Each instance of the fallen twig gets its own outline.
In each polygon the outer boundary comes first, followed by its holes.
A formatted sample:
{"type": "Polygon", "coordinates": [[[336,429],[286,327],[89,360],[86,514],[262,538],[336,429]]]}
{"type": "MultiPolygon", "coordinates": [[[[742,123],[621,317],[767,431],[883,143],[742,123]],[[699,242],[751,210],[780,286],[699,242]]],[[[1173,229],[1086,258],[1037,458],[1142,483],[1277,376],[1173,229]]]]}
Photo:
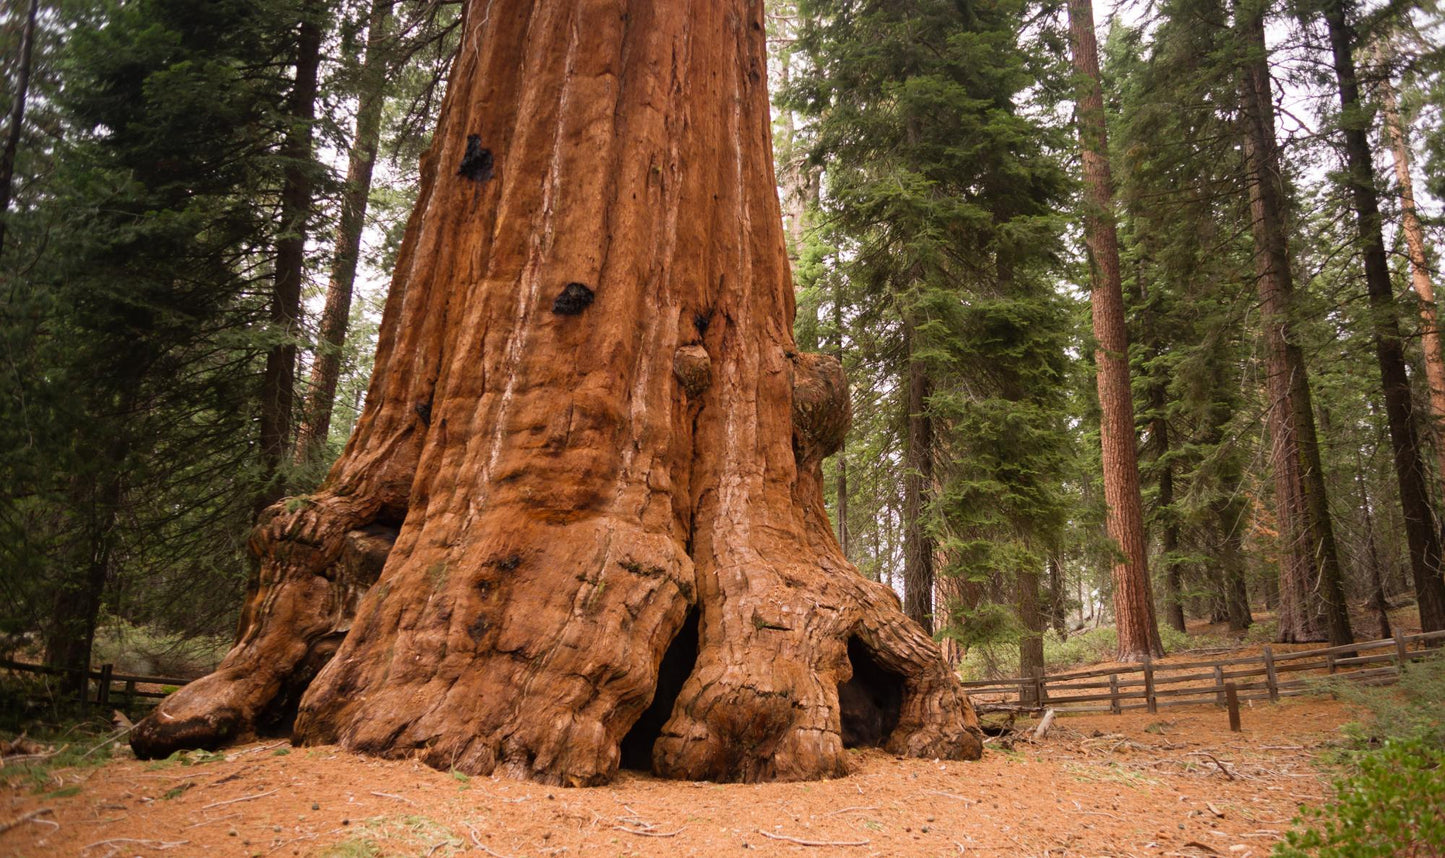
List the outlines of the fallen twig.
{"type": "Polygon", "coordinates": [[[468,830],[469,836],[474,847],[483,852],[495,858],[508,858],[499,854],[483,844],[475,830],[470,824],[464,823],[468,830]]]}
{"type": "Polygon", "coordinates": [[[388,798],[400,801],[414,806],[415,802],[402,796],[378,791],[371,791],[371,794],[378,797],[388,798]]]}
{"type": "Polygon", "coordinates": [[[115,735],[86,751],[79,759],[84,759],[96,751],[120,739],[127,735],[134,729],[133,725],[120,731],[115,735]]]}
{"type": "Polygon", "coordinates": [[[14,819],[0,824],[0,835],[27,822],[32,821],[37,821],[38,817],[54,813],[53,808],[43,807],[28,812],[14,819]]]}
{"type": "Polygon", "coordinates": [[[81,848],[83,852],[99,846],[123,843],[137,844],[144,848],[159,850],[166,850],[189,844],[189,840],[175,841],[170,842],[150,839],[114,838],[91,843],[81,848]]]}
{"type": "Polygon", "coordinates": [[[937,795],[957,800],[963,801],[967,803],[975,803],[975,799],[940,790],[926,790],[925,793],[928,794],[937,795]]]}
{"type": "Polygon", "coordinates": [[[1212,761],[1228,779],[1232,781],[1237,779],[1234,773],[1230,772],[1228,768],[1219,759],[1209,752],[1193,752],[1188,756],[1202,756],[1206,757],[1212,761]]]}
{"type": "Polygon", "coordinates": [[[674,837],[686,828],[685,826],[674,831],[670,832],[659,832],[646,829],[637,829],[622,825],[614,825],[614,830],[623,831],[630,834],[652,837],[674,837]]]}
{"type": "Polygon", "coordinates": [[[203,807],[202,810],[208,810],[216,807],[253,800],[276,794],[279,791],[275,789],[265,792],[212,803],[203,807]]]}
{"type": "Polygon", "coordinates": [[[212,819],[204,820],[184,827],[178,830],[184,831],[218,822],[236,818],[242,815],[239,813],[235,813],[212,819]]]}
{"type": "Polygon", "coordinates": [[[823,815],[826,817],[851,812],[876,810],[880,809],[875,806],[854,806],[852,807],[845,807],[823,815]]]}
{"type": "Polygon", "coordinates": [[[770,833],[762,829],[758,829],[759,834],[771,839],[789,842],[799,845],[813,847],[848,846],[859,846],[866,845],[871,842],[867,839],[856,841],[816,841],[806,840],[789,836],[770,833]]]}
{"type": "Polygon", "coordinates": [[[241,756],[258,753],[277,748],[281,746],[290,744],[290,740],[283,740],[278,742],[246,749],[232,753],[227,760],[237,758],[241,756]]]}

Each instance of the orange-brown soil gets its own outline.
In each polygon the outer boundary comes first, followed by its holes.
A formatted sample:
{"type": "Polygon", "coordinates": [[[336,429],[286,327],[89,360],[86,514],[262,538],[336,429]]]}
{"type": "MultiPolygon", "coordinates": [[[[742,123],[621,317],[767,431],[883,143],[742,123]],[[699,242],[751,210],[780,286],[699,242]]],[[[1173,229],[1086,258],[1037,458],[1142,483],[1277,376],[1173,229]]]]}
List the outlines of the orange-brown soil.
{"type": "Polygon", "coordinates": [[[1043,742],[1017,741],[1006,751],[994,739],[979,763],[898,759],[878,751],[850,752],[855,774],[831,781],[750,785],[674,782],[626,772],[610,787],[565,789],[497,778],[465,778],[409,761],[381,761],[325,747],[299,749],[263,742],[231,749],[209,762],[115,760],[101,767],[55,771],[45,793],[16,782],[0,788],[0,828],[43,807],[50,809],[0,834],[0,854],[19,856],[452,856],[675,856],[786,855],[911,856],[976,855],[1080,856],[1267,855],[1302,803],[1320,802],[1328,779],[1311,761],[1356,714],[1335,700],[1308,698],[1244,708],[1242,733],[1230,734],[1224,711],[1206,706],[1142,713],[1061,717],[1043,742]]]}

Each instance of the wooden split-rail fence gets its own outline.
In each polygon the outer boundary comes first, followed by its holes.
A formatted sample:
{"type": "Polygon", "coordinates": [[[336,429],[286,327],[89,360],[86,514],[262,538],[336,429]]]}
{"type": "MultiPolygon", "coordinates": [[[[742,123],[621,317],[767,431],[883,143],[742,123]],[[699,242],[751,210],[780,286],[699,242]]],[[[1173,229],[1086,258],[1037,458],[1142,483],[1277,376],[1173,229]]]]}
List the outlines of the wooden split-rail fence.
{"type": "MultiPolygon", "coordinates": [[[[1259,655],[1159,664],[1147,659],[1140,665],[1123,665],[1023,678],[970,681],[963,684],[977,711],[1056,709],[1061,712],[1112,712],[1145,709],[1152,713],[1161,707],[1208,704],[1226,705],[1227,686],[1235,686],[1240,701],[1267,700],[1308,693],[1323,676],[1338,675],[1363,684],[1383,685],[1394,683],[1407,663],[1445,653],[1445,630],[1325,648],[1277,652],[1267,644],[1259,655]]],[[[87,671],[85,702],[101,706],[163,698],[191,679],[119,674],[111,664],[87,671]]],[[[74,678],[75,672],[0,658],[0,669],[74,678]]]]}
{"type": "MultiPolygon", "coordinates": [[[[142,699],[160,699],[191,680],[183,678],[134,675],[116,673],[113,664],[106,664],[97,669],[87,671],[85,677],[85,692],[83,702],[88,705],[107,706],[122,704],[127,707],[142,699]],[[145,688],[141,686],[159,686],[159,688],[145,688]]],[[[65,677],[68,681],[75,681],[81,671],[56,668],[4,659],[0,659],[0,669],[41,675],[65,677]]]]}
{"type": "Polygon", "coordinates": [[[1228,686],[1236,688],[1239,700],[1277,700],[1281,697],[1309,693],[1321,678],[1336,675],[1364,684],[1382,685],[1395,683],[1407,663],[1445,653],[1445,630],[1332,647],[1293,651],[1277,651],[1267,644],[1258,655],[1162,664],[1147,659],[1140,665],[1124,665],[1023,678],[972,681],[963,683],[977,712],[1052,709],[1062,712],[1112,712],[1145,709],[1154,714],[1161,707],[1208,704],[1225,706],[1228,686]]]}

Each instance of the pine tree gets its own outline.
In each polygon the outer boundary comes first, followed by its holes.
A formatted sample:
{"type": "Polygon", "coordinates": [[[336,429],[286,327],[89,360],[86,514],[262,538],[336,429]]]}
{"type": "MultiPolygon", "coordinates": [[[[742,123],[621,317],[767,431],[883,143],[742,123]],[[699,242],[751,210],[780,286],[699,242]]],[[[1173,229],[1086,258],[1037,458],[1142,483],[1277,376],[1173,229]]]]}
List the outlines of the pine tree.
{"type": "Polygon", "coordinates": [[[1114,566],[1114,599],[1120,661],[1135,661],[1163,654],[1155,614],[1145,541],[1134,425],[1134,409],[1129,377],[1129,348],[1125,320],[1107,133],[1091,3],[1087,0],[1069,0],[1071,54],[1078,77],[1077,115],[1082,154],[1085,204],[1084,227],[1090,267],[1098,392],[1102,416],[1100,433],[1109,534],[1121,552],[1114,566]]]}
{"type": "MultiPolygon", "coordinates": [[[[885,516],[862,515],[854,543],[865,543],[870,518],[896,522],[903,533],[904,592],[911,616],[957,636],[959,620],[985,598],[1021,606],[1035,627],[1038,581],[1062,521],[1060,491],[1066,437],[1060,395],[1067,311],[1052,291],[1060,222],[1051,213],[1067,186],[1057,161],[1061,140],[1021,110],[1022,92],[1040,80],[1019,42],[1024,6],[968,6],[935,1],[859,8],[847,3],[805,3],[799,48],[808,62],[788,101],[812,117],[813,161],[823,169],[824,218],[838,247],[830,312],[858,353],[863,374],[854,376],[861,420],[878,390],[897,416],[881,435],[861,431],[863,448],[892,445],[905,488],[885,516]]],[[[849,483],[861,492],[873,483],[866,470],[849,483]]],[[[854,459],[868,469],[876,457],[864,452],[854,459]]]]}
{"type": "Polygon", "coordinates": [[[1440,535],[1431,504],[1415,419],[1414,407],[1383,236],[1369,131],[1370,116],[1361,98],[1354,55],[1357,43],[1348,0],[1325,0],[1321,10],[1327,28],[1341,109],[1340,128],[1345,156],[1345,181],[1351,193],[1368,296],[1372,310],[1373,335],[1391,441],[1422,629],[1431,630],[1445,629],[1445,580],[1442,576],[1442,554],[1440,535]]]}

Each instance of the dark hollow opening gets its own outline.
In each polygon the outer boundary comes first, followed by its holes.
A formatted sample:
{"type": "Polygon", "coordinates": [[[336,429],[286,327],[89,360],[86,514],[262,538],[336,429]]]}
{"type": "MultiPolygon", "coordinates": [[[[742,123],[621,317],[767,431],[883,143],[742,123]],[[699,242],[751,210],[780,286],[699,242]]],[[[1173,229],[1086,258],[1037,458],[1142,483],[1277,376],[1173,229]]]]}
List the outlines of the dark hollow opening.
{"type": "Polygon", "coordinates": [[[904,688],[903,677],[879,665],[872,654],[856,636],[848,640],[847,654],[853,670],[852,678],[838,686],[842,739],[845,748],[881,746],[898,725],[904,688]]]}
{"type": "Polygon", "coordinates": [[[653,746],[668,719],[683,685],[694,669],[698,654],[699,612],[693,609],[666,651],[660,665],[657,683],[652,702],[623,739],[620,746],[620,768],[639,771],[651,771],[653,746]]]}

